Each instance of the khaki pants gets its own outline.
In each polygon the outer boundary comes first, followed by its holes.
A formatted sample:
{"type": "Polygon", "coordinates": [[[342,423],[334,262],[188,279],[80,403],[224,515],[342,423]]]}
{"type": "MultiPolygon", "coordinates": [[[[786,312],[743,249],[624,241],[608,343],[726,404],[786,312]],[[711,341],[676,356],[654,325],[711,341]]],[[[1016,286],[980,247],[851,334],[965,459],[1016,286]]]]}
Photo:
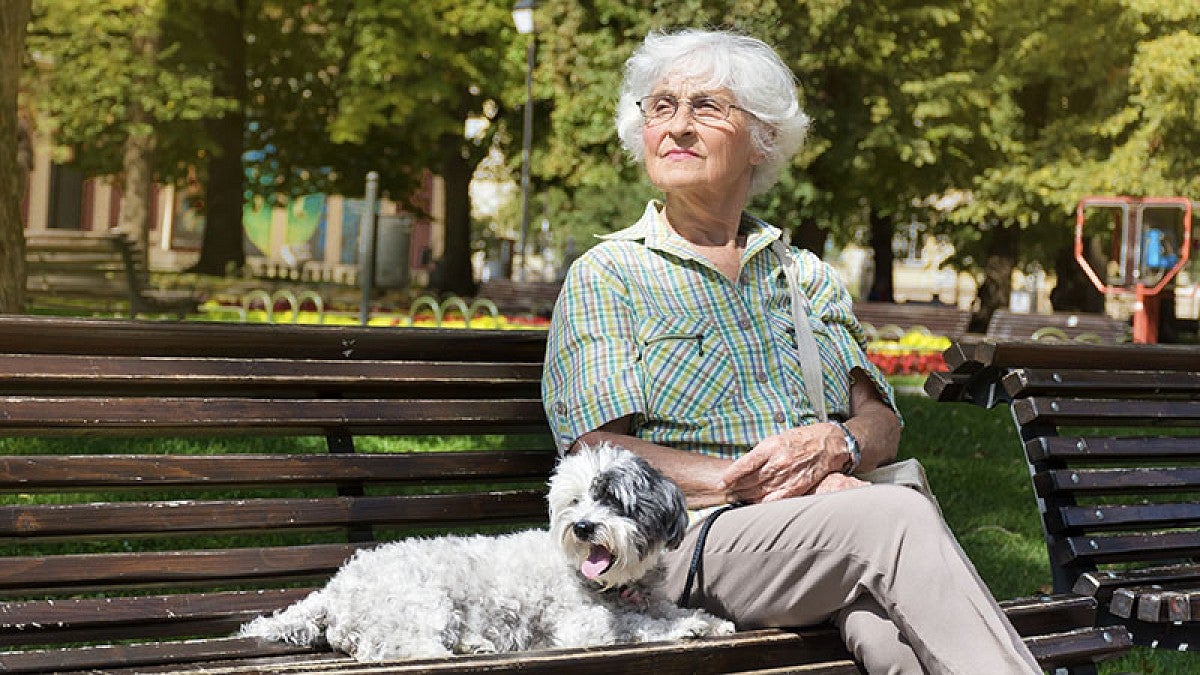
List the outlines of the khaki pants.
{"type": "MultiPolygon", "coordinates": [[[[940,673],[973,674],[1042,673],[1037,663],[988,591],[934,507],[924,496],[908,488],[890,485],[875,486],[738,508],[721,514],[711,528],[689,603],[732,620],[741,628],[805,626],[830,621],[839,628],[850,652],[871,673],[940,673]]],[[[667,555],[669,572],[661,590],[676,598],[682,591],[701,525],[693,524],[680,548],[667,555]]]]}

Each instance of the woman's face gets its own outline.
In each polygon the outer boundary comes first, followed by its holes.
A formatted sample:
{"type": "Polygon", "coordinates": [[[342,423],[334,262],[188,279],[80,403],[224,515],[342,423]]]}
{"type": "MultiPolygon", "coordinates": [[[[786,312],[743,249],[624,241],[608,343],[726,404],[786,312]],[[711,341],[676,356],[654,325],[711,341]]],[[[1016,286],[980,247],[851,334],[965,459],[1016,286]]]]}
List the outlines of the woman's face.
{"type": "Polygon", "coordinates": [[[654,88],[652,95],[671,95],[678,103],[678,109],[674,116],[664,121],[645,125],[642,130],[645,153],[644,162],[650,181],[666,194],[691,193],[701,195],[708,193],[721,197],[738,196],[744,201],[754,166],[762,162],[762,155],[753,148],[749,126],[752,122],[749,113],[735,107],[729,111],[728,119],[697,119],[692,103],[727,105],[735,100],[728,89],[706,90],[695,87],[688,79],[669,76],[654,88]]]}

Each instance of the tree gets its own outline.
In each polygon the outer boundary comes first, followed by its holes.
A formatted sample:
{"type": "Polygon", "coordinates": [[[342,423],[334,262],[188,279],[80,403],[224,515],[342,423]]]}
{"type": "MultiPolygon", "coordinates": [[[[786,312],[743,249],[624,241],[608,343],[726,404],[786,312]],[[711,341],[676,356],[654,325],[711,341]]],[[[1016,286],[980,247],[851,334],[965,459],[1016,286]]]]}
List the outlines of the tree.
{"type": "Polygon", "coordinates": [[[178,13],[170,15],[165,1],[121,0],[38,0],[34,7],[29,45],[50,67],[25,71],[39,111],[46,117],[55,145],[73,149],[73,162],[89,176],[116,175],[122,192],[119,227],[146,244],[148,235],[151,185],[154,180],[178,180],[204,151],[203,135],[198,133],[200,119],[231,108],[230,100],[215,95],[208,72],[182,69],[173,59],[181,45],[167,37],[171,18],[187,21],[196,7],[195,0],[184,6],[172,6],[178,13]]]}
{"type": "Polygon", "coordinates": [[[1079,199],[1088,194],[1187,194],[1196,187],[1194,100],[1196,62],[1195,11],[1164,0],[1060,0],[1050,3],[1027,0],[993,0],[964,4],[965,38],[942,74],[913,86],[925,126],[936,130],[940,155],[959,157],[951,185],[969,196],[942,221],[956,248],[955,266],[983,275],[976,328],[1009,297],[1012,272],[1020,265],[1050,266],[1071,237],[1070,215],[1079,199]]]}
{"type": "MultiPolygon", "coordinates": [[[[510,6],[485,0],[426,0],[417,4],[406,0],[355,0],[350,13],[354,30],[348,43],[344,81],[331,129],[334,142],[369,145],[375,135],[390,141],[386,149],[401,156],[409,170],[381,176],[381,186],[413,186],[414,168],[431,167],[445,180],[445,256],[442,261],[444,290],[470,294],[474,286],[470,264],[470,216],[469,183],[474,170],[488,151],[499,124],[481,139],[467,139],[463,131],[469,115],[498,119],[516,87],[511,85],[524,80],[524,41],[511,25],[510,6]]],[[[392,193],[393,197],[404,201],[413,191],[392,193]]]]}
{"type": "Polygon", "coordinates": [[[18,95],[26,29],[30,13],[30,0],[13,0],[0,4],[0,72],[0,313],[18,313],[24,310],[24,235],[20,209],[25,183],[25,172],[20,165],[18,155],[19,118],[18,113],[18,95]]]}

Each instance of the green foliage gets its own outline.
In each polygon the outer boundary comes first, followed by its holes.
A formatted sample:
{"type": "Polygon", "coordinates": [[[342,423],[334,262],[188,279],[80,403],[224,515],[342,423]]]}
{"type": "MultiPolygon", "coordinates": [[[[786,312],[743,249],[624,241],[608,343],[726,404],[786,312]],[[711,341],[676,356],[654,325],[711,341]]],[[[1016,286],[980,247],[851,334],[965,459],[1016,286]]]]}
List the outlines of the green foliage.
{"type": "Polygon", "coordinates": [[[1200,6],[1168,0],[548,0],[538,3],[536,37],[517,35],[509,14],[512,4],[481,0],[155,0],[35,0],[26,84],[62,144],[90,174],[117,171],[123,139],[133,130],[129,112],[137,102],[151,114],[161,179],[177,178],[215,150],[201,122],[239,110],[247,121],[246,146],[262,155],[249,163],[252,190],[264,195],[330,191],[360,195],[367,170],[380,171],[384,190],[395,200],[409,199],[426,171],[454,176],[460,163],[472,168],[494,147],[503,153],[513,174],[519,166],[526,46],[535,39],[533,159],[534,224],[546,216],[560,248],[568,237],[587,247],[592,235],[631,223],[654,190],[620,152],[612,122],[623,62],[650,29],[710,26],[739,28],[776,46],[794,72],[813,124],[808,143],[778,186],[750,207],[784,228],[815,221],[841,242],[861,239],[868,214],[935,221],[931,232],[949,237],[959,251],[952,264],[976,272],[995,253],[1046,267],[1070,237],[1070,211],[1086,194],[1187,195],[1199,188],[1200,6]],[[224,58],[204,17],[243,9],[246,50],[245,94],[221,92],[212,75],[224,58]],[[970,196],[950,213],[933,218],[930,198],[950,194],[970,196]],[[461,132],[468,116],[490,120],[483,136],[466,140],[461,132]],[[138,36],[158,41],[153,59],[137,55],[133,44],[138,36]]]}
{"type": "Polygon", "coordinates": [[[166,0],[35,0],[27,43],[26,89],[33,94],[34,105],[47,119],[57,145],[74,150],[74,161],[90,176],[120,172],[124,143],[129,134],[156,134],[160,151],[159,171],[165,175],[178,175],[179,164],[194,161],[201,150],[197,143],[199,120],[231,110],[237,102],[213,94],[212,76],[202,68],[187,68],[176,60],[182,44],[162,37],[173,21],[195,12],[202,5],[194,0],[174,0],[173,12],[168,13],[166,0]],[[129,111],[137,104],[150,115],[150,129],[132,119],[129,111]],[[138,39],[151,41],[157,47],[149,54],[136,48],[138,39]]]}

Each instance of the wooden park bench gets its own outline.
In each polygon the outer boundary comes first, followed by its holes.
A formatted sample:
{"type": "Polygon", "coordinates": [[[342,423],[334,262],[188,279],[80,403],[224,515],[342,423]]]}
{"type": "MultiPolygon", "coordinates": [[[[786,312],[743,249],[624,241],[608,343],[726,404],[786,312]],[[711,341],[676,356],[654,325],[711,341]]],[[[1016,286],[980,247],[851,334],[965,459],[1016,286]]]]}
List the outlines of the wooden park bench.
{"type": "Polygon", "coordinates": [[[996,341],[1015,340],[1072,340],[1080,342],[1107,344],[1117,344],[1131,342],[1132,330],[1130,322],[1113,318],[1103,314],[1085,313],[1018,313],[1001,309],[993,313],[986,329],[985,337],[996,341]]]}
{"type": "Polygon", "coordinates": [[[1194,346],[1128,345],[1094,345],[1058,342],[983,342],[953,345],[944,355],[950,372],[933,374],[926,382],[927,393],[941,401],[966,401],[988,407],[1007,401],[1029,466],[1045,535],[1055,591],[1098,600],[1098,626],[1121,622],[1130,629],[1136,644],[1180,650],[1200,648],[1200,473],[1200,351],[1194,346]]]}
{"type": "Polygon", "coordinates": [[[67,300],[92,304],[104,311],[125,310],[131,318],[143,315],[174,315],[180,318],[197,309],[200,299],[193,291],[184,289],[169,290],[152,288],[144,254],[139,245],[123,234],[83,235],[73,232],[67,235],[46,234],[29,237],[26,242],[26,295],[37,304],[57,305],[67,300]]]}
{"type": "Polygon", "coordinates": [[[922,328],[934,335],[939,335],[955,339],[966,333],[971,316],[971,312],[952,305],[944,305],[921,303],[894,303],[861,301],[853,303],[854,314],[872,337],[896,339],[899,335],[885,335],[890,327],[894,327],[903,332],[922,328]]]}
{"type": "Polygon", "coordinates": [[[561,287],[561,282],[517,282],[509,279],[499,278],[481,282],[475,296],[492,301],[504,314],[529,314],[538,316],[549,317],[552,311],[561,287]]]}
{"type": "MultiPolygon", "coordinates": [[[[544,488],[555,456],[540,399],[544,331],[473,331],[60,319],[0,316],[0,642],[2,671],[221,672],[266,671],[436,673],[462,672],[599,673],[858,672],[833,629],[761,630],[689,641],[450,658],[365,666],[339,654],[231,636],[244,621],[291,604],[319,586],[357,549],[402,536],[545,526],[544,488]],[[465,451],[426,452],[429,434],[450,440],[469,436],[465,451]]],[[[1089,661],[1123,651],[1128,637],[1123,631],[1093,629],[1094,599],[1048,597],[1008,601],[1006,611],[1046,667],[1089,661]]]]}

